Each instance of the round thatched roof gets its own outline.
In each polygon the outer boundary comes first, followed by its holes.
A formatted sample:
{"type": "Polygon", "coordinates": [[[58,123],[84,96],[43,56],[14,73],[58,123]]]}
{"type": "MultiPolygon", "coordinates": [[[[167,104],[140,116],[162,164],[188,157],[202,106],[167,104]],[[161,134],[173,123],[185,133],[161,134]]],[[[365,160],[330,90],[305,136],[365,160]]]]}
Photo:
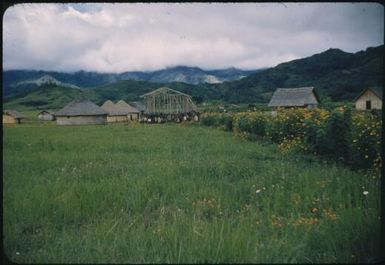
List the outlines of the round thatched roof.
{"type": "Polygon", "coordinates": [[[86,99],[82,99],[78,100],[75,100],[71,102],[63,108],[54,114],[57,116],[88,116],[101,115],[105,115],[108,113],[107,112],[94,103],[86,99]]]}

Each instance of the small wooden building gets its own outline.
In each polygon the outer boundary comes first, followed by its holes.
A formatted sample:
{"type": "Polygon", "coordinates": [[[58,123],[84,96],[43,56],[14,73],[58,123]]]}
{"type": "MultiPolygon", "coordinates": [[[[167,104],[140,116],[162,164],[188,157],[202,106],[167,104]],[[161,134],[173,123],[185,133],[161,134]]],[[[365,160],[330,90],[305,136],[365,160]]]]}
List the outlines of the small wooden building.
{"type": "Polygon", "coordinates": [[[357,110],[369,110],[373,109],[380,110],[382,109],[382,103],[383,89],[380,87],[370,87],[372,88],[367,88],[365,89],[356,97],[355,102],[355,106],[357,110]]]}
{"type": "Polygon", "coordinates": [[[107,120],[107,112],[105,111],[94,103],[86,99],[78,99],[80,100],[75,100],[71,102],[62,109],[55,113],[56,119],[58,125],[77,125],[98,124],[106,124],[107,120]]]}
{"type": "Polygon", "coordinates": [[[24,117],[22,114],[17,111],[13,110],[3,110],[3,114],[2,119],[3,124],[20,124],[21,122],[21,121],[24,117]]]}
{"type": "Polygon", "coordinates": [[[172,89],[167,87],[162,87],[150,92],[145,94],[141,96],[144,100],[144,104],[146,108],[145,114],[175,114],[186,113],[194,111],[198,111],[195,105],[192,101],[190,96],[186,94],[172,89]]]}
{"type": "Polygon", "coordinates": [[[44,121],[51,121],[55,120],[55,115],[52,113],[48,111],[44,110],[38,113],[38,119],[44,121]]]}
{"type": "Polygon", "coordinates": [[[319,97],[315,91],[314,87],[302,87],[298,88],[277,88],[272,97],[268,105],[270,107],[283,107],[287,108],[294,107],[299,107],[316,108],[319,103],[319,97]]]}

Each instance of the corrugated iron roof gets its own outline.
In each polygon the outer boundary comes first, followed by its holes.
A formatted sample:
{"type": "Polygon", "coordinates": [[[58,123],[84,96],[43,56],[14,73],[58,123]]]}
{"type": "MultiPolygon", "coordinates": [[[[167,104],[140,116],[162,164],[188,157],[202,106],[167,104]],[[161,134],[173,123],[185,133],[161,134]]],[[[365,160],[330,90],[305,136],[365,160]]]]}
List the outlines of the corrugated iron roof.
{"type": "Polygon", "coordinates": [[[382,87],[374,86],[376,87],[372,87],[366,88],[360,92],[360,94],[356,97],[354,101],[356,101],[368,90],[370,90],[377,96],[382,100],[383,94],[383,89],[382,87]]]}
{"type": "Polygon", "coordinates": [[[79,100],[74,100],[68,104],[63,108],[54,114],[57,116],[88,116],[101,115],[105,115],[108,113],[100,107],[94,103],[86,99],[77,99],[79,100]]]}
{"type": "Polygon", "coordinates": [[[268,105],[270,107],[295,107],[304,106],[312,104],[318,104],[318,97],[315,92],[314,87],[302,87],[298,88],[277,88],[272,97],[268,105]]]}
{"type": "Polygon", "coordinates": [[[382,100],[383,98],[383,88],[381,87],[377,87],[379,86],[370,88],[373,92],[375,94],[382,100]]]}

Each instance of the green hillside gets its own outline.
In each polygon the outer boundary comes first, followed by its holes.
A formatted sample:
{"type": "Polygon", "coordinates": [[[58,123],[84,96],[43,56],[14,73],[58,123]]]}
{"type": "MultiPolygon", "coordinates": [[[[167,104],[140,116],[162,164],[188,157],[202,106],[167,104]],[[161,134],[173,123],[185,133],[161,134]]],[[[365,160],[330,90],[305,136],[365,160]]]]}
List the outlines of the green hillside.
{"type": "Polygon", "coordinates": [[[229,84],[230,90],[235,90],[239,91],[239,96],[249,93],[256,101],[261,100],[267,102],[274,90],[278,87],[288,87],[315,86],[320,95],[329,96],[334,100],[351,100],[357,96],[365,87],[383,85],[383,51],[384,45],[374,48],[369,48],[365,51],[358,52],[354,54],[344,52],[338,49],[330,49],[322,53],[309,57],[280,64],[277,66],[229,84]]]}
{"type": "Polygon", "coordinates": [[[183,83],[160,84],[143,81],[126,80],[97,87],[93,89],[76,89],[67,87],[63,87],[52,84],[38,87],[19,95],[5,99],[3,106],[5,108],[21,110],[44,109],[57,109],[63,107],[72,100],[79,97],[85,97],[100,105],[106,100],[109,99],[115,101],[122,99],[126,101],[136,101],[141,99],[140,96],[161,86],[167,86],[176,90],[190,94],[194,100],[199,102],[203,100],[220,99],[222,95],[219,92],[219,88],[210,88],[207,86],[196,86],[183,83]]]}
{"type": "Polygon", "coordinates": [[[15,109],[23,111],[23,110],[38,109],[57,109],[61,108],[72,100],[79,97],[84,94],[84,91],[79,89],[64,87],[53,85],[46,85],[36,88],[29,92],[13,97],[5,99],[3,106],[4,109],[15,109]]]}
{"type": "Polygon", "coordinates": [[[196,102],[218,100],[229,103],[267,103],[270,99],[273,92],[277,87],[291,87],[314,86],[321,97],[328,96],[335,101],[351,101],[365,88],[369,86],[383,86],[383,46],[376,47],[355,53],[349,53],[336,49],[330,49],[324,52],[309,57],[280,64],[276,67],[260,71],[240,80],[215,84],[201,84],[195,85],[177,82],[163,84],[145,81],[123,80],[117,82],[82,90],[68,87],[62,87],[52,84],[48,84],[41,87],[31,88],[16,96],[6,98],[4,107],[17,109],[56,108],[62,107],[74,98],[82,95],[99,104],[108,99],[114,100],[123,99],[127,101],[140,100],[140,95],[162,86],[166,86],[191,95],[196,102]]]}

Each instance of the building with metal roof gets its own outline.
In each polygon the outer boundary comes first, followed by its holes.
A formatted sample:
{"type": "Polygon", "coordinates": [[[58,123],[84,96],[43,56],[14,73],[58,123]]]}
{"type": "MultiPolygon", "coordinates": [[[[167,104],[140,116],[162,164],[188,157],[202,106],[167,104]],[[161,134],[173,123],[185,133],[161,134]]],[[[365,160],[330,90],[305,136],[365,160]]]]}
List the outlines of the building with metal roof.
{"type": "Polygon", "coordinates": [[[277,88],[272,97],[268,105],[270,107],[306,107],[311,108],[316,107],[319,103],[319,97],[315,91],[314,87],[302,87],[298,88],[277,88]]]}
{"type": "Polygon", "coordinates": [[[382,109],[383,89],[382,87],[371,87],[365,89],[356,97],[355,102],[355,106],[357,110],[370,110],[375,109],[380,110],[382,109]]]}

